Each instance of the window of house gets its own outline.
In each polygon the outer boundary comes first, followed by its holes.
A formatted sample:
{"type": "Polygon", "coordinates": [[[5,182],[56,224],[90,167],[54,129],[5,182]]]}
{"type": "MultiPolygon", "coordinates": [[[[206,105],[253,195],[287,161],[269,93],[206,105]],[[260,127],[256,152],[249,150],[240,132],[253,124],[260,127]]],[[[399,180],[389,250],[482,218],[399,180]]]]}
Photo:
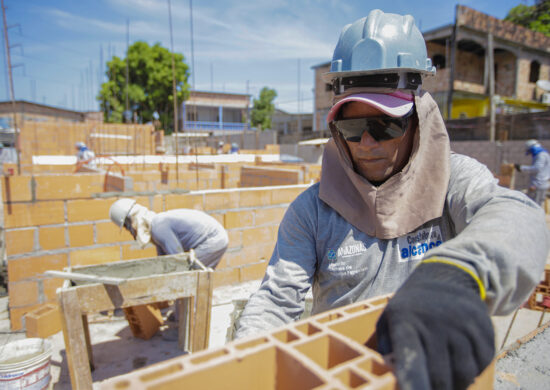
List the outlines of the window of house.
{"type": "Polygon", "coordinates": [[[530,65],[529,82],[534,83],[535,83],[539,80],[540,68],[540,64],[538,61],[534,60],[535,61],[532,61],[530,65]]]}
{"type": "Polygon", "coordinates": [[[437,69],[444,69],[446,66],[446,57],[440,54],[437,54],[433,56],[433,64],[436,68],[437,69]]]}

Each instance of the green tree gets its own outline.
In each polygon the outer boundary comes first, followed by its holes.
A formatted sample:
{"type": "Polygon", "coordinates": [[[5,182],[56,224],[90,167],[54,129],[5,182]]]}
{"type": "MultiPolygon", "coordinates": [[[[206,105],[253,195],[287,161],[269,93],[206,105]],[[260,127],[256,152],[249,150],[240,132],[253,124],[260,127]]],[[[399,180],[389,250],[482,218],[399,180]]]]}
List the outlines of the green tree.
{"type": "Polygon", "coordinates": [[[528,6],[524,4],[521,4],[511,9],[505,18],[506,20],[544,34],[550,37],[550,0],[537,0],[533,6],[528,6]]]}
{"type": "Polygon", "coordinates": [[[251,111],[251,125],[254,127],[260,126],[262,130],[269,129],[271,128],[271,121],[275,108],[273,101],[277,97],[277,92],[273,89],[264,86],[260,92],[259,98],[253,100],[253,107],[251,111]]]}
{"type": "MultiPolygon", "coordinates": [[[[164,129],[169,131],[173,131],[173,112],[172,54],[158,43],[152,46],[142,41],[138,41],[129,46],[127,54],[128,62],[128,94],[129,108],[137,117],[139,123],[153,121],[153,112],[157,112],[164,129]]],[[[124,121],[124,112],[126,108],[126,59],[115,56],[107,64],[106,74],[109,80],[102,84],[97,99],[100,103],[104,116],[105,121],[111,123],[119,123],[124,121]]],[[[174,53],[177,100],[179,106],[189,96],[188,67],[182,54],[174,53]]]]}

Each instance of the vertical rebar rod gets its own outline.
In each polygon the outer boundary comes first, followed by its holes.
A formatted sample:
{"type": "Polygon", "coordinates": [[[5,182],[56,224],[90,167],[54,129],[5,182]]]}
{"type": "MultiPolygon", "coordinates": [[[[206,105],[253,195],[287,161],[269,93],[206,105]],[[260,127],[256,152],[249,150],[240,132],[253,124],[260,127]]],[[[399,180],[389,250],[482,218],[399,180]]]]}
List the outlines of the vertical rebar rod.
{"type": "Polygon", "coordinates": [[[179,157],[178,146],[178,128],[177,105],[177,99],[176,80],[175,67],[174,56],[173,39],[172,26],[171,9],[171,5],[170,0],[167,0],[168,2],[169,23],[170,33],[171,55],[172,69],[173,100],[174,108],[174,135],[173,137],[175,141],[176,167],[176,182],[179,186],[179,167],[178,161],[179,157]]]}
{"type": "Polygon", "coordinates": [[[5,49],[6,51],[8,73],[9,75],[10,94],[10,98],[12,106],[13,114],[13,125],[15,137],[15,143],[17,155],[17,162],[18,174],[21,174],[20,147],[19,132],[17,126],[17,120],[15,99],[14,90],[11,61],[10,52],[9,40],[7,28],[7,20],[4,3],[4,0],[1,0],[2,11],[3,15],[5,49]]]}

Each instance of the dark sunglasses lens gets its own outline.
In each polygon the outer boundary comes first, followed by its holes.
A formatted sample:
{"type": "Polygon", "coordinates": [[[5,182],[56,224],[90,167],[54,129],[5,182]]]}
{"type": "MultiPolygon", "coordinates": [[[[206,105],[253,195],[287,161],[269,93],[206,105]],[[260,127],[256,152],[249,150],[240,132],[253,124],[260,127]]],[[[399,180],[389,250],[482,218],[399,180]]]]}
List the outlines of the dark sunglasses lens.
{"type": "Polygon", "coordinates": [[[408,121],[404,120],[400,118],[392,118],[390,119],[374,119],[369,122],[369,134],[377,141],[381,141],[388,140],[400,137],[403,135],[406,129],[408,121]]]}
{"type": "Polygon", "coordinates": [[[347,141],[354,142],[360,142],[363,131],[368,131],[371,136],[377,141],[381,141],[388,140],[400,137],[404,134],[408,126],[408,118],[373,117],[371,118],[363,118],[339,120],[333,122],[338,130],[347,141]]]}

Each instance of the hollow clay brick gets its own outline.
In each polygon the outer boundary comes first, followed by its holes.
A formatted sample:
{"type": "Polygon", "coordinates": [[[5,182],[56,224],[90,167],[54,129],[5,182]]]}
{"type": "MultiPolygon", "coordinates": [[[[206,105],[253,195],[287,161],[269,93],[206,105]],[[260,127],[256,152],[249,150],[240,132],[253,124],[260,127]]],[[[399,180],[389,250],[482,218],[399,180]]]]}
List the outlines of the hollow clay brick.
{"type": "Polygon", "coordinates": [[[0,178],[2,185],[2,198],[4,202],[23,202],[32,200],[31,185],[31,176],[24,176],[4,176],[0,178]]]}
{"type": "Polygon", "coordinates": [[[269,205],[271,201],[271,197],[270,190],[258,190],[254,189],[256,190],[240,191],[239,207],[249,207],[262,206],[269,205]]]}
{"type": "Polygon", "coordinates": [[[109,212],[110,206],[116,201],[115,197],[110,199],[93,199],[71,200],[67,201],[67,214],[68,222],[78,222],[102,220],[109,220],[109,212]]]}
{"type": "Polygon", "coordinates": [[[61,317],[58,306],[56,304],[48,303],[26,314],[25,318],[26,330],[26,337],[30,338],[31,337],[46,338],[58,332],[62,329],[61,321],[61,317]]]}
{"type": "MultiPolygon", "coordinates": [[[[221,347],[198,352],[175,358],[104,381],[101,386],[102,390],[199,388],[250,389],[345,389],[360,388],[366,390],[396,389],[397,385],[395,377],[381,355],[364,344],[373,336],[376,322],[390,296],[385,296],[349,305],[305,319],[265,333],[230,342],[221,347]]],[[[494,377],[494,364],[487,368],[468,389],[491,389],[494,377]]]]}
{"type": "Polygon", "coordinates": [[[124,313],[132,333],[135,337],[147,340],[151,338],[158,330],[163,323],[162,314],[156,304],[149,304],[145,305],[140,305],[124,308],[124,313]]]}
{"type": "Polygon", "coordinates": [[[72,225],[68,226],[69,238],[69,242],[71,248],[80,247],[92,245],[94,244],[94,235],[93,224],[87,224],[85,225],[72,225]]]}
{"type": "Polygon", "coordinates": [[[66,246],[65,233],[65,226],[58,226],[56,227],[41,227],[39,230],[39,245],[42,250],[49,250],[62,248],[66,246]]]}
{"type": "Polygon", "coordinates": [[[169,194],[165,196],[166,210],[181,208],[195,209],[202,210],[203,208],[203,194],[195,194],[197,195],[189,194],[169,194]]]}
{"type": "Polygon", "coordinates": [[[254,213],[250,209],[245,211],[227,211],[224,216],[224,227],[229,230],[230,229],[246,227],[249,227],[253,226],[254,220],[254,213]]]}
{"type": "Polygon", "coordinates": [[[70,260],[71,266],[84,265],[89,265],[102,264],[120,260],[120,247],[117,245],[113,246],[109,246],[89,249],[78,250],[70,252],[70,260]]]}
{"type": "Polygon", "coordinates": [[[5,232],[6,252],[8,256],[15,254],[25,253],[33,251],[34,247],[34,239],[35,229],[24,229],[22,230],[9,230],[5,232]]]}
{"type": "Polygon", "coordinates": [[[26,257],[18,259],[8,260],[8,278],[10,282],[18,281],[27,278],[34,277],[45,272],[47,270],[61,270],[68,266],[68,259],[67,254],[59,253],[61,254],[48,255],[32,257],[26,257]]]}
{"type": "Polygon", "coordinates": [[[238,207],[240,195],[239,191],[232,191],[228,192],[222,192],[204,193],[204,210],[218,210],[233,209],[238,207]]]}
{"type": "Polygon", "coordinates": [[[27,227],[51,224],[59,224],[64,222],[64,201],[38,201],[36,202],[30,202],[9,204],[4,206],[4,216],[5,228],[27,227]]]}
{"type": "Polygon", "coordinates": [[[18,282],[11,282],[8,284],[9,298],[9,307],[18,307],[31,305],[39,303],[38,298],[38,282],[34,281],[22,281],[18,282]]]}
{"type": "Polygon", "coordinates": [[[113,223],[109,221],[110,222],[97,222],[95,225],[96,228],[97,244],[105,244],[110,243],[132,241],[134,240],[132,236],[126,229],[122,229],[113,223]]]}

